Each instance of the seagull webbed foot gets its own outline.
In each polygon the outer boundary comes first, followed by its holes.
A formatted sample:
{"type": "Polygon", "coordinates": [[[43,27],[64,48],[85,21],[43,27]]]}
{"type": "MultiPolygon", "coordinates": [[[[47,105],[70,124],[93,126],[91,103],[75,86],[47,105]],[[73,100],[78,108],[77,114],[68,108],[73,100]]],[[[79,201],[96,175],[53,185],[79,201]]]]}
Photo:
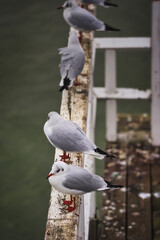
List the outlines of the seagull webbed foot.
{"type": "Polygon", "coordinates": [[[73,197],[73,199],[71,194],[70,196],[70,200],[68,201],[69,200],[64,200],[64,205],[65,205],[69,206],[65,209],[69,212],[71,212],[75,210],[76,208],[76,203],[75,205],[76,197],[73,197]],[[73,202],[73,206],[71,206],[72,204],[73,202]]]}

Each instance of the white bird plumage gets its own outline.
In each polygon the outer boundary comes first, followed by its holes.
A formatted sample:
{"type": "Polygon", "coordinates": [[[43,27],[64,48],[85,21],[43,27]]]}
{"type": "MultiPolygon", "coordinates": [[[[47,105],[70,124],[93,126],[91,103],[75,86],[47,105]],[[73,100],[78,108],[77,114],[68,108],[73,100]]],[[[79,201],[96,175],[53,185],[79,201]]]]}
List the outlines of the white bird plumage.
{"type": "Polygon", "coordinates": [[[102,159],[107,156],[111,158],[116,157],[107,153],[98,148],[94,143],[89,140],[81,128],[75,123],[64,119],[56,112],[50,112],[48,115],[48,119],[44,125],[44,132],[50,143],[54,146],[66,152],[79,152],[87,154],[92,155],[99,159],[102,159]]]}
{"type": "Polygon", "coordinates": [[[78,39],[77,34],[74,30],[70,30],[68,42],[68,46],[67,47],[61,48],[59,49],[59,53],[61,56],[61,62],[59,66],[60,68],[61,77],[60,86],[61,86],[60,91],[64,91],[62,90],[64,89],[68,90],[68,87],[71,87],[76,77],[80,74],[83,69],[85,61],[85,57],[84,52],[80,44],[78,39]]]}
{"type": "Polygon", "coordinates": [[[59,7],[64,9],[63,14],[63,16],[65,20],[70,26],[83,32],[98,31],[119,31],[119,29],[114,28],[106,24],[102,21],[97,18],[87,10],[80,7],[77,4],[74,0],[67,0],[63,5],[62,7],[59,7]]]}
{"type": "Polygon", "coordinates": [[[89,172],[83,168],[71,165],[67,165],[67,164],[61,161],[60,161],[53,163],[52,169],[47,177],[50,184],[57,190],[63,193],[68,194],[79,195],[94,191],[101,191],[105,190],[121,188],[123,186],[119,185],[114,185],[108,182],[105,182],[103,178],[97,175],[93,174],[89,172]]]}

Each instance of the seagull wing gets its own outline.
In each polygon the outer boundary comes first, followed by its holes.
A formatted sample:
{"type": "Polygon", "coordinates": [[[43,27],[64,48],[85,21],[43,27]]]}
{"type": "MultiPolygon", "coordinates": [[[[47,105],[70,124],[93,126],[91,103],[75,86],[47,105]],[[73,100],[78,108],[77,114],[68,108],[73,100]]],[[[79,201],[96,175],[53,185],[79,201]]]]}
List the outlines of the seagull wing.
{"type": "Polygon", "coordinates": [[[54,126],[51,127],[51,133],[49,136],[49,138],[52,144],[58,148],[62,149],[63,151],[74,152],[82,152],[89,151],[95,149],[95,144],[90,141],[80,127],[75,123],[65,120],[63,120],[58,124],[54,126]]]}
{"type": "Polygon", "coordinates": [[[61,75],[63,78],[66,77],[67,71],[69,71],[68,74],[68,78],[71,80],[75,79],[81,72],[83,68],[85,60],[85,58],[83,52],[77,47],[72,46],[68,47],[59,49],[59,54],[61,54],[61,63],[59,64],[61,75]]]}
{"type": "Polygon", "coordinates": [[[68,20],[74,27],[79,29],[88,31],[97,30],[101,30],[103,28],[104,24],[101,20],[97,19],[96,17],[86,10],[79,7],[78,7],[72,11],[68,20]]]}
{"type": "Polygon", "coordinates": [[[60,48],[58,49],[60,56],[61,54],[61,59],[66,60],[68,60],[72,58],[73,57],[73,53],[72,52],[68,47],[63,47],[65,48],[60,48]]]}
{"type": "Polygon", "coordinates": [[[59,51],[60,56],[61,54],[61,61],[59,65],[61,76],[63,80],[67,75],[70,68],[72,64],[73,58],[72,54],[68,48],[69,47],[67,47],[58,49],[59,51]]]}
{"type": "Polygon", "coordinates": [[[71,189],[75,189],[75,190],[84,192],[85,193],[98,190],[99,189],[104,188],[106,185],[104,181],[100,176],[94,175],[90,173],[86,170],[82,168],[74,166],[70,166],[70,170],[68,175],[67,173],[65,180],[63,181],[63,185],[67,188],[71,189]]]}

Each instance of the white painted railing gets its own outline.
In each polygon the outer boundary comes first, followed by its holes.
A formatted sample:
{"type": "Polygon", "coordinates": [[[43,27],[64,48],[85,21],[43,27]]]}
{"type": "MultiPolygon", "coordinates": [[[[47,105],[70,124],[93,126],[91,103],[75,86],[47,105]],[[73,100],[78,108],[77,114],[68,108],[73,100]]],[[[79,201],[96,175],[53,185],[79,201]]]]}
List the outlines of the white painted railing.
{"type": "Polygon", "coordinates": [[[153,145],[160,145],[160,0],[156,1],[154,1],[152,5],[152,70],[151,74],[152,78],[152,99],[151,110],[152,120],[151,125],[152,127],[151,132],[153,145]]]}
{"type": "MultiPolygon", "coordinates": [[[[92,69],[92,75],[94,71],[95,60],[96,56],[96,49],[105,49],[105,86],[100,88],[101,87],[93,87],[93,93],[96,99],[102,99],[106,100],[106,140],[111,142],[117,140],[117,100],[136,99],[148,100],[151,99],[151,116],[152,122],[151,127],[152,145],[160,145],[160,0],[152,2],[152,38],[146,37],[137,37],[115,38],[95,38],[93,42],[92,69]],[[117,88],[116,83],[116,51],[123,49],[137,49],[135,50],[143,49],[147,49],[152,48],[152,72],[151,76],[152,88],[144,91],[136,89],[117,88]]],[[[94,113],[96,110],[94,108],[94,113]]]]}

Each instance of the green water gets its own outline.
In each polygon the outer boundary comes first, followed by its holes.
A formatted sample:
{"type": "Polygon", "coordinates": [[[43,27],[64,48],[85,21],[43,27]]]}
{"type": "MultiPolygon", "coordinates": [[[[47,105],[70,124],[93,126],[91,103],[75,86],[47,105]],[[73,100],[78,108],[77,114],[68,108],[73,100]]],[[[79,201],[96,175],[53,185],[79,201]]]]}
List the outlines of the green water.
{"type": "MultiPolygon", "coordinates": [[[[48,142],[43,133],[43,125],[46,120],[48,112],[52,110],[59,111],[60,105],[61,95],[58,91],[58,85],[60,78],[58,66],[60,59],[57,53],[57,48],[66,46],[69,28],[62,18],[62,13],[56,9],[64,2],[59,0],[55,1],[30,0],[26,1],[14,0],[1,0],[0,7],[0,69],[0,116],[1,121],[0,142],[0,178],[1,188],[0,209],[1,217],[0,222],[1,234],[1,240],[20,239],[27,240],[32,239],[36,240],[43,239],[48,208],[50,189],[49,185],[45,178],[49,171],[52,165],[54,149],[48,142]]],[[[98,17],[104,20],[110,25],[123,29],[118,33],[96,33],[97,37],[112,36],[150,36],[151,14],[151,5],[149,0],[135,1],[114,1],[119,4],[119,8],[105,9],[99,7],[97,11],[98,17]]],[[[150,88],[150,51],[132,52],[121,51],[117,53],[117,67],[118,71],[117,78],[119,87],[136,87],[142,89],[150,88]]],[[[104,123],[104,102],[99,101],[98,105],[96,133],[96,142],[101,148],[105,148],[104,123]]],[[[124,102],[118,103],[118,112],[150,112],[149,104],[142,101],[138,103],[133,101],[128,104],[124,102]]],[[[102,51],[97,52],[95,75],[95,86],[103,86],[103,63],[104,55],[102,51]]],[[[96,160],[97,169],[97,173],[103,175],[103,161],[96,160]]],[[[100,197],[96,202],[100,203],[100,197]]]]}

